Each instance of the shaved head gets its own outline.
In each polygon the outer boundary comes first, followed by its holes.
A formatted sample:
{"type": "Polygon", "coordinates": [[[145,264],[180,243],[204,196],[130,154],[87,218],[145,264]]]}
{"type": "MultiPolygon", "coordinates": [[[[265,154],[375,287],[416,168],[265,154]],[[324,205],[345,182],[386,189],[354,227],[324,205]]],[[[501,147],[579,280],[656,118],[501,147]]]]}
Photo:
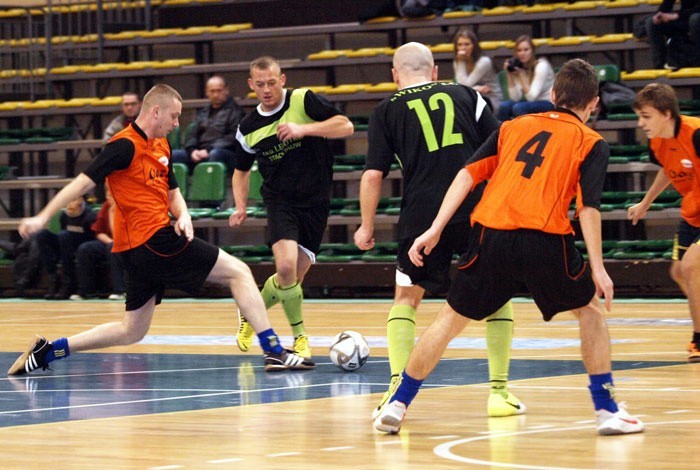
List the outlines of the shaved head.
{"type": "Polygon", "coordinates": [[[420,43],[414,42],[410,42],[397,49],[393,58],[393,67],[401,74],[418,75],[425,74],[430,75],[434,66],[434,62],[432,53],[428,47],[420,43]]]}

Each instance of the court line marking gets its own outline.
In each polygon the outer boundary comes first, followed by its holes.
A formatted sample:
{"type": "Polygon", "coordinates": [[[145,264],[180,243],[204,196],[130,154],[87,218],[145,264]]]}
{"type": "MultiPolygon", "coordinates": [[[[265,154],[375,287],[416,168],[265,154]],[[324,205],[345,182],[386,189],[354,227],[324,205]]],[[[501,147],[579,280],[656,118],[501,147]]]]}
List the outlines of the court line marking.
{"type": "MultiPolygon", "coordinates": [[[[439,457],[446,459],[464,463],[484,466],[533,470],[581,470],[581,467],[563,467],[506,463],[465,457],[455,454],[451,450],[454,446],[481,440],[488,440],[495,437],[499,438],[532,434],[551,432],[562,432],[586,429],[590,430],[590,426],[576,426],[562,428],[554,427],[547,429],[541,429],[511,432],[506,434],[490,435],[485,435],[461,439],[444,443],[437,446],[433,449],[433,453],[439,457]]],[[[687,420],[685,421],[664,421],[660,422],[644,423],[646,427],[650,426],[688,424],[699,424],[700,420],[687,420]]],[[[604,439],[610,439],[615,437],[601,437],[604,439]]]]}

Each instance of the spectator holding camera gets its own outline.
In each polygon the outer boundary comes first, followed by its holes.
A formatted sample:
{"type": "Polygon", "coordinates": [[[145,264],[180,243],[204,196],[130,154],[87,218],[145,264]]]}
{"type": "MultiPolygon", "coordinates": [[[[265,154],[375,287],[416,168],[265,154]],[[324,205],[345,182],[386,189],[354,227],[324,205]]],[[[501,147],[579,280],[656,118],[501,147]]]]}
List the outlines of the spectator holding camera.
{"type": "Polygon", "coordinates": [[[544,112],[555,108],[551,101],[550,94],[554,81],[554,71],[548,60],[544,58],[537,58],[535,54],[535,47],[531,38],[525,34],[516,39],[514,56],[506,60],[503,67],[507,74],[509,99],[502,102],[497,115],[500,121],[504,121],[525,114],[544,112]]]}
{"type": "Polygon", "coordinates": [[[483,55],[476,35],[472,30],[464,29],[457,32],[453,42],[455,55],[453,61],[455,80],[459,84],[473,88],[482,95],[490,105],[493,113],[497,114],[502,98],[502,92],[493,62],[490,57],[483,55]]]}

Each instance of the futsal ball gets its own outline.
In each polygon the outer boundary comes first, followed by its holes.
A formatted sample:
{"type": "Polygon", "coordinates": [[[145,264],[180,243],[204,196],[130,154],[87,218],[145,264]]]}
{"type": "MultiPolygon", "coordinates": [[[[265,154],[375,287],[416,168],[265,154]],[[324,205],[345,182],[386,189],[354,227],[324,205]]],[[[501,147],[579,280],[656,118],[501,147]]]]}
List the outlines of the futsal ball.
{"type": "Polygon", "coordinates": [[[334,337],[329,348],[329,356],[331,360],[336,366],[345,371],[355,371],[364,365],[370,354],[370,349],[368,343],[360,333],[353,331],[343,331],[334,337]]]}

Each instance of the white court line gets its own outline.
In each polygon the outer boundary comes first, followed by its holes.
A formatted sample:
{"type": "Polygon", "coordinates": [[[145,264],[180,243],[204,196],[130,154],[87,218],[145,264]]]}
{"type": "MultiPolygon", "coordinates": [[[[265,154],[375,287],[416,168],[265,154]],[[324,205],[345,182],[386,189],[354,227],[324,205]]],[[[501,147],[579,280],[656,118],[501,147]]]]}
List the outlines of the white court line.
{"type": "Polygon", "coordinates": [[[226,458],[228,459],[224,459],[212,460],[208,461],[205,463],[215,464],[226,463],[230,463],[239,462],[245,460],[242,458],[226,458]]]}
{"type": "MultiPolygon", "coordinates": [[[[538,433],[553,432],[558,433],[586,429],[591,430],[590,426],[578,426],[574,427],[542,429],[524,431],[518,431],[505,434],[480,436],[462,439],[444,443],[437,446],[433,449],[434,454],[440,457],[458,462],[477,465],[494,467],[535,470],[581,470],[580,468],[574,467],[561,467],[537,465],[536,466],[530,465],[511,463],[505,463],[493,461],[470,458],[454,454],[451,450],[454,446],[477,441],[490,439],[495,437],[500,438],[506,436],[519,436],[538,433]]],[[[686,421],[646,422],[645,426],[673,425],[684,424],[699,424],[700,420],[688,420],[686,421]]]]}
{"type": "Polygon", "coordinates": [[[354,446],[340,446],[338,447],[334,447],[322,448],[319,450],[324,451],[329,451],[331,452],[345,450],[351,450],[355,448],[354,446]]]}
{"type": "Polygon", "coordinates": [[[283,453],[279,453],[271,454],[267,454],[267,457],[273,458],[282,457],[292,456],[301,455],[301,452],[287,452],[283,453]]]}

